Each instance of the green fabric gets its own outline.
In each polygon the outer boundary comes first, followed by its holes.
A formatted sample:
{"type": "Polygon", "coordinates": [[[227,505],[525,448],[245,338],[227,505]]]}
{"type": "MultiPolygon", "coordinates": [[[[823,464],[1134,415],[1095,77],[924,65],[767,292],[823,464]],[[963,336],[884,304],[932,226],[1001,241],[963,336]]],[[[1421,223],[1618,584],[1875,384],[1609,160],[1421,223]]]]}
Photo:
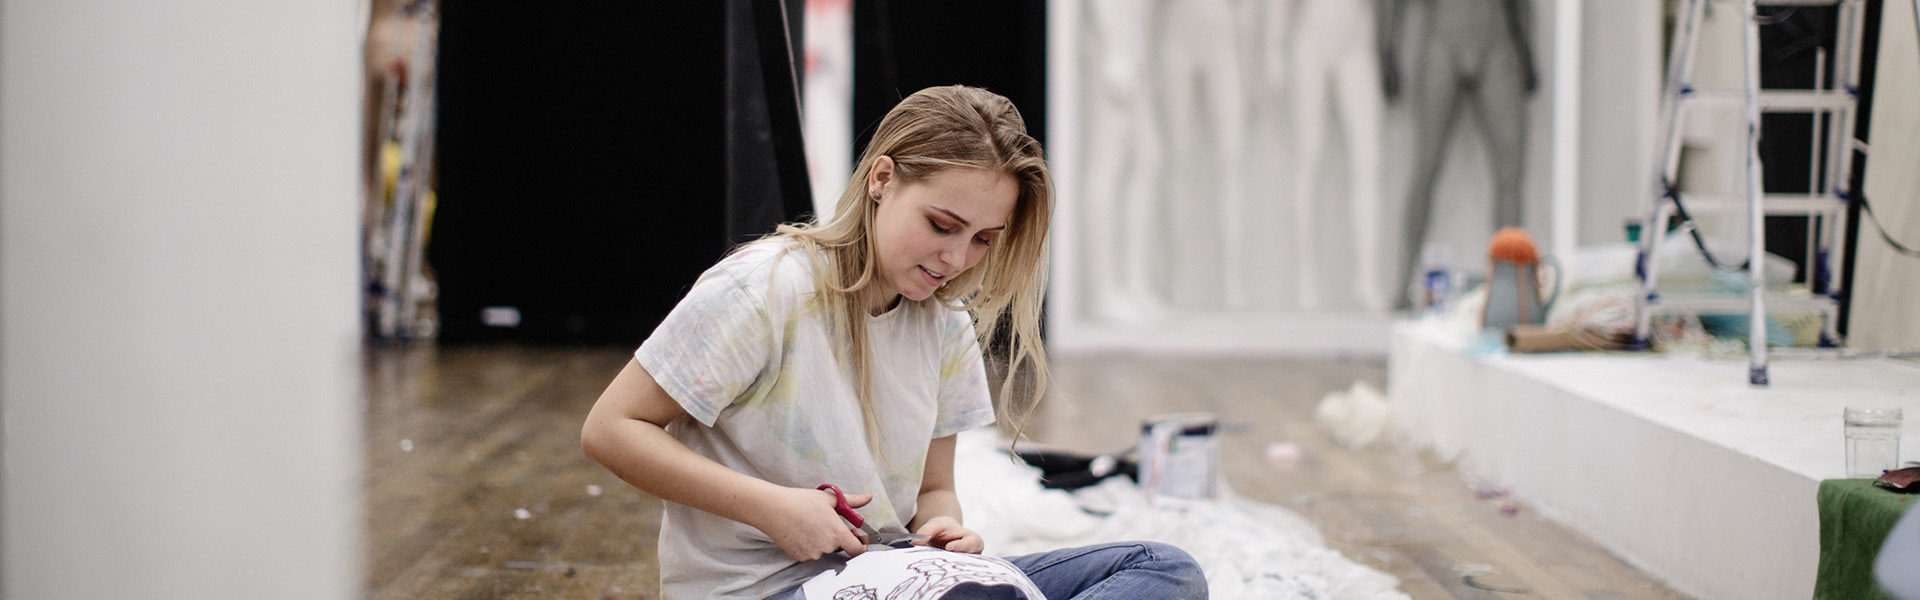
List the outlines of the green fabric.
{"type": "Polygon", "coordinates": [[[1821,550],[1814,596],[1815,600],[1892,599],[1875,586],[1872,572],[1874,559],[1891,528],[1915,502],[1916,495],[1895,492],[1875,486],[1872,479],[1834,479],[1821,482],[1818,492],[1821,550]]]}

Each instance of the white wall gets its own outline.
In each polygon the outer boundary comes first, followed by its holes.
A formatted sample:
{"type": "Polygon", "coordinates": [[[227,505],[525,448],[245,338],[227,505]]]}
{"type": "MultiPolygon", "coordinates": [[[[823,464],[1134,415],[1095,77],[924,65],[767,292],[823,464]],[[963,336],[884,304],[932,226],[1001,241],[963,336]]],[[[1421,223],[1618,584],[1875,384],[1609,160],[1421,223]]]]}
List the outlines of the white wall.
{"type": "MultiPolygon", "coordinates": [[[[1881,223],[1894,238],[1909,247],[1920,247],[1920,168],[1920,91],[1920,44],[1917,40],[1912,1],[1892,0],[1883,3],[1881,38],[1870,127],[1870,148],[1865,167],[1865,192],[1881,223]]],[[[1860,224],[1848,345],[1858,349],[1920,349],[1920,276],[1920,259],[1898,255],[1882,240],[1870,221],[1860,224]]]]}
{"type": "Polygon", "coordinates": [[[1624,224],[1629,220],[1640,221],[1650,209],[1658,101],[1663,89],[1662,2],[1658,0],[1603,0],[1582,2],[1580,115],[1578,161],[1577,246],[1625,242],[1624,224]]]}
{"type": "MultiPolygon", "coordinates": [[[[1304,71],[1289,45],[1298,34],[1294,1],[1231,2],[1206,0],[1169,5],[1122,0],[1049,2],[1049,158],[1057,189],[1049,311],[1049,346],[1059,352],[1150,351],[1379,354],[1386,348],[1386,293],[1371,307],[1357,300],[1358,247],[1371,241],[1354,235],[1348,216],[1364,194],[1347,192],[1345,153],[1325,167],[1324,187],[1338,191],[1302,219],[1288,132],[1299,129],[1292,116],[1304,71]],[[1297,244],[1302,220],[1329,232],[1305,256],[1297,244]],[[1325,292],[1316,300],[1301,296],[1306,287],[1325,292]],[[1316,261],[1318,273],[1306,272],[1307,261],[1316,261]]],[[[1371,19],[1341,19],[1321,29],[1371,33],[1371,19]]],[[[1384,271],[1393,248],[1386,247],[1370,262],[1376,275],[1384,271]]],[[[1319,14],[1348,7],[1343,0],[1318,0],[1319,14]]],[[[1337,124],[1328,124],[1328,140],[1350,135],[1337,124]]],[[[1353,43],[1352,51],[1372,53],[1372,43],[1353,43]]],[[[1353,72],[1367,85],[1376,85],[1377,77],[1353,72]]],[[[1376,213],[1398,213],[1395,202],[1376,213]]]]}
{"type": "MultiPolygon", "coordinates": [[[[1200,180],[1245,178],[1239,187],[1170,186],[1192,197],[1169,201],[1156,197],[1155,167],[1189,154],[1128,117],[1183,99],[1145,93],[1170,86],[1146,82],[1156,47],[1143,42],[1160,22],[1137,2],[1082,0],[1050,3],[1050,158],[1059,195],[1054,232],[1050,342],[1056,350],[1164,350],[1378,354],[1385,351],[1389,311],[1368,298],[1399,298],[1407,288],[1398,273],[1399,225],[1412,172],[1414,124],[1406,98],[1384,106],[1378,228],[1371,236],[1357,235],[1349,223],[1357,195],[1345,170],[1343,123],[1328,124],[1326,175],[1314,193],[1298,194],[1292,117],[1300,102],[1297,79],[1271,73],[1276,65],[1298,71],[1285,55],[1299,29],[1330,24],[1287,22],[1269,28],[1274,15],[1310,22],[1291,10],[1333,3],[1274,0],[1233,4],[1240,13],[1215,12],[1218,22],[1202,40],[1234,35],[1244,77],[1245,103],[1205,111],[1183,103],[1188,112],[1245,116],[1216,129],[1246,138],[1217,155],[1243,158],[1244,165],[1220,160],[1172,170],[1200,180]],[[1309,226],[1319,235],[1310,252],[1298,248],[1300,204],[1310,205],[1309,226]],[[1236,302],[1233,286],[1207,286],[1217,280],[1241,283],[1244,299],[1236,302]],[[1297,297],[1303,287],[1323,290],[1315,302],[1297,297]],[[1112,149],[1130,139],[1142,148],[1130,154],[1112,149]],[[1378,255],[1370,261],[1361,246],[1372,246],[1378,255]]],[[[1660,0],[1615,1],[1533,0],[1533,47],[1542,85],[1527,101],[1528,121],[1523,186],[1528,228],[1547,249],[1620,240],[1623,222],[1648,210],[1653,126],[1660,67],[1660,0]],[[1579,202],[1575,215],[1551,215],[1549,195],[1579,202]],[[1571,122],[1555,123],[1555,102],[1571,87],[1571,122]],[[1578,26],[1576,40],[1556,35],[1560,25],[1578,26]],[[1554,60],[1561,41],[1574,53],[1564,62],[1554,60]],[[1572,181],[1550,186],[1554,173],[1563,171],[1572,181]],[[1554,240],[1560,228],[1576,240],[1554,240]]],[[[1477,126],[1470,117],[1459,126],[1434,195],[1445,203],[1433,213],[1429,237],[1450,247],[1457,268],[1475,269],[1491,232],[1492,174],[1477,126]]],[[[1370,42],[1345,49],[1372,65],[1375,49],[1370,42]]],[[[1193,39],[1172,37],[1159,43],[1174,49],[1197,44],[1193,39]]],[[[1415,24],[1403,26],[1403,48],[1412,46],[1415,24]]],[[[1371,35],[1370,20],[1355,30],[1371,35]]]]}
{"type": "Polygon", "coordinates": [[[55,0],[0,0],[0,415],[4,416],[0,502],[0,595],[20,599],[103,598],[344,598],[360,596],[356,231],[359,31],[355,2],[304,0],[261,2],[78,3],[55,0]]]}

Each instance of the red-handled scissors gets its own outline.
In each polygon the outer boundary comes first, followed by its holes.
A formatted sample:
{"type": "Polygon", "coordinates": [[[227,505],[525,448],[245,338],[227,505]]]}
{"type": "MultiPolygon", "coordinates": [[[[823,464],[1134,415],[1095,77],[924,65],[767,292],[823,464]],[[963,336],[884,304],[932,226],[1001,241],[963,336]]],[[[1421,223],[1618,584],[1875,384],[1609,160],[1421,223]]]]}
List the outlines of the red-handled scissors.
{"type": "Polygon", "coordinates": [[[817,489],[831,491],[837,498],[836,512],[861,534],[868,545],[889,545],[904,541],[927,539],[927,535],[901,532],[889,533],[882,533],[866,522],[848,503],[843,492],[834,484],[822,484],[817,489]]]}

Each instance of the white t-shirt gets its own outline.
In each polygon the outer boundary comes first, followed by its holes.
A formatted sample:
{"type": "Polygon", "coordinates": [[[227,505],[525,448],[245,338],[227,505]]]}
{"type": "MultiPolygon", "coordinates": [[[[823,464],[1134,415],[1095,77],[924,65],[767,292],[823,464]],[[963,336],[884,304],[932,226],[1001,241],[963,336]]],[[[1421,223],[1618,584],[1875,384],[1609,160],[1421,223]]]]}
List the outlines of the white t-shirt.
{"type": "MultiPolygon", "coordinates": [[[[877,461],[869,448],[864,417],[844,354],[835,349],[844,343],[815,295],[815,278],[827,263],[776,239],[751,244],[709,269],[636,352],[637,361],[690,415],[669,425],[668,432],[695,451],[739,472],[785,486],[812,489],[829,482],[850,494],[872,493],[875,498],[858,512],[880,531],[903,531],[915,512],[929,441],[994,422],[981,354],[969,316],[929,301],[901,300],[891,311],[868,319],[873,403],[885,459],[877,461]]],[[[757,528],[669,501],[661,527],[659,554],[663,593],[668,600],[762,598],[846,563],[840,553],[798,564],[757,528]]]]}

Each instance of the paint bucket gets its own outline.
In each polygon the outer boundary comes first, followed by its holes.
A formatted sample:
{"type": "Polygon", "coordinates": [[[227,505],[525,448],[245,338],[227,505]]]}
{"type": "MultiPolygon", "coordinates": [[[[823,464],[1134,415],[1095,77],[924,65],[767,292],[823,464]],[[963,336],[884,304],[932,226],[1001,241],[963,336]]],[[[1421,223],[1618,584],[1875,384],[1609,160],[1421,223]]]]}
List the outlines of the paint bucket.
{"type": "Polygon", "coordinates": [[[1150,500],[1165,498],[1196,500],[1215,498],[1217,489],[1217,460],[1218,448],[1215,436],[1218,428],[1218,419],[1212,413],[1175,413],[1153,416],[1143,422],[1138,447],[1139,482],[1150,500]]]}

